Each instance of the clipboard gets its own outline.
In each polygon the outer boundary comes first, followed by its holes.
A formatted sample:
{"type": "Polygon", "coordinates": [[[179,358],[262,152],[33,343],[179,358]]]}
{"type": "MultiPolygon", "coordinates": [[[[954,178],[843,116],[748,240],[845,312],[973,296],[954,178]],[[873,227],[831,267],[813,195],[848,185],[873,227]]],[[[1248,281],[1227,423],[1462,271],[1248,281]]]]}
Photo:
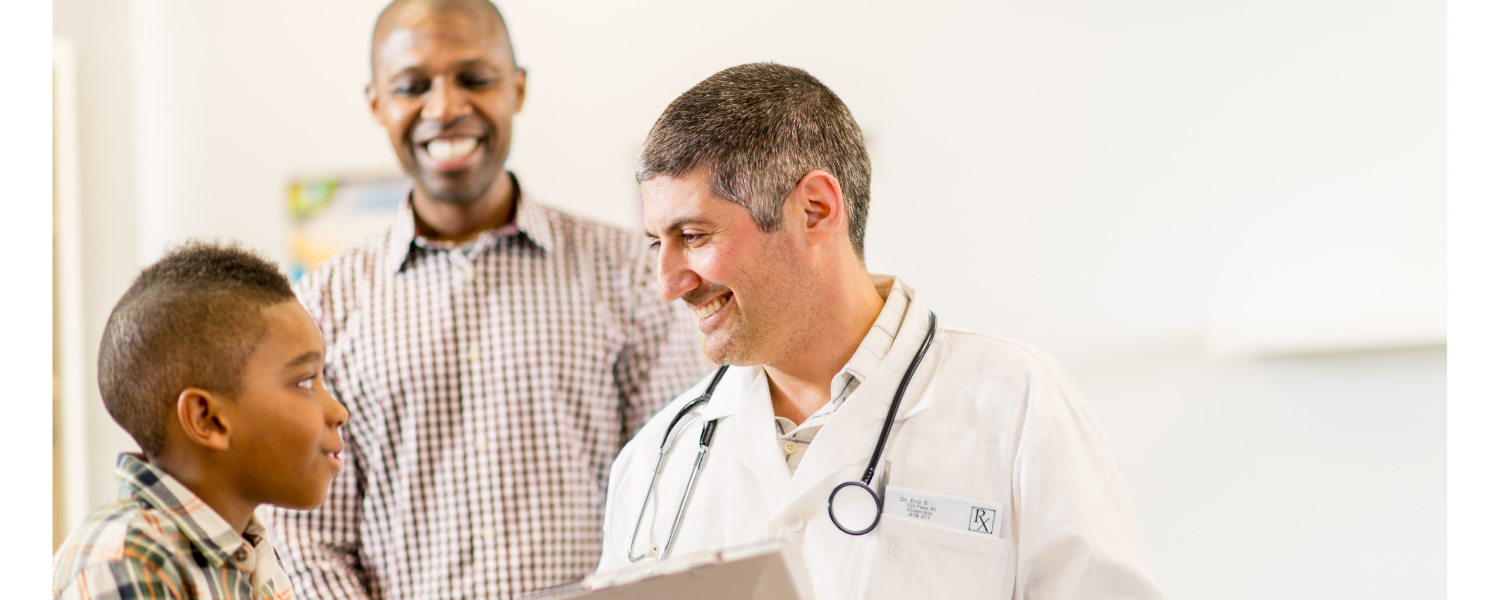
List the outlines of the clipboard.
{"type": "Polygon", "coordinates": [[[801,556],[794,547],[779,539],[750,545],[682,556],[660,563],[592,576],[581,581],[559,587],[536,591],[520,596],[521,600],[656,600],[712,598],[716,600],[812,600],[811,587],[801,556]]]}

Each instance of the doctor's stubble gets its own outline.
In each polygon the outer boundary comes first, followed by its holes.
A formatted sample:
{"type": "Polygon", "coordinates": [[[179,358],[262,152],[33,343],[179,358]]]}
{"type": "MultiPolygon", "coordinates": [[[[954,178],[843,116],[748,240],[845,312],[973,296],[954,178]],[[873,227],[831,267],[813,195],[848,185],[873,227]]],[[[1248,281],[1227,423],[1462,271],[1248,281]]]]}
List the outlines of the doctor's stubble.
{"type": "Polygon", "coordinates": [[[691,306],[718,295],[728,288],[734,292],[737,309],[728,331],[716,331],[705,335],[703,352],[711,362],[722,365],[751,366],[780,363],[783,358],[805,344],[810,329],[801,325],[809,319],[818,318],[812,298],[813,280],[794,249],[792,237],[785,226],[770,232],[758,232],[762,238],[760,248],[740,271],[743,276],[731,286],[715,282],[686,293],[681,298],[691,306]]]}

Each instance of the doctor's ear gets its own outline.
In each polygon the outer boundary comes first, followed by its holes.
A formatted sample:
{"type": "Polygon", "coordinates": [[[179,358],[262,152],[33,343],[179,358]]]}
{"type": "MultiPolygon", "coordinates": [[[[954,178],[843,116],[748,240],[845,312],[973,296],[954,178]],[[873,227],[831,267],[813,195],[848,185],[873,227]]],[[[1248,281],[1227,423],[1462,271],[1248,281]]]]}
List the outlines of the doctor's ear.
{"type": "Polygon", "coordinates": [[[230,403],[227,399],[218,394],[199,388],[187,388],[180,393],[177,401],[176,412],[177,422],[188,440],[208,449],[222,451],[228,449],[231,424],[226,410],[230,403]]]}
{"type": "Polygon", "coordinates": [[[826,171],[814,170],[805,175],[794,189],[791,200],[798,200],[790,203],[795,211],[789,224],[802,226],[810,246],[818,245],[843,230],[845,218],[844,205],[841,186],[836,177],[826,171]]]}

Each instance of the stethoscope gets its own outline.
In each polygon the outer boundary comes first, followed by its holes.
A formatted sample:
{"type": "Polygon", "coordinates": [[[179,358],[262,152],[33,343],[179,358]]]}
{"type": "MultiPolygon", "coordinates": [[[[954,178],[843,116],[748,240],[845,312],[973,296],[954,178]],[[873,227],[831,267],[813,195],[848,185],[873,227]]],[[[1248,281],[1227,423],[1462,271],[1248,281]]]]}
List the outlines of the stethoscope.
{"type": "MultiPolygon", "coordinates": [[[[935,314],[929,311],[929,328],[921,345],[906,371],[896,391],[868,465],[860,481],[847,481],[836,486],[830,494],[828,504],[829,516],[835,526],[846,534],[857,536],[869,533],[878,525],[884,499],[870,486],[895,421],[906,389],[934,339],[936,326],[935,314]]],[[[652,494],[659,480],[675,426],[690,412],[710,400],[716,387],[728,369],[726,365],[719,368],[702,394],[682,407],[671,421],[661,443],[653,476],[646,492],[627,552],[628,560],[635,562],[645,558],[646,554],[635,555],[634,549],[652,494]]],[[[715,434],[718,418],[705,422],[700,438],[698,454],[678,507],[667,539],[658,556],[658,562],[666,559],[673,548],[685,511],[715,434]]]]}

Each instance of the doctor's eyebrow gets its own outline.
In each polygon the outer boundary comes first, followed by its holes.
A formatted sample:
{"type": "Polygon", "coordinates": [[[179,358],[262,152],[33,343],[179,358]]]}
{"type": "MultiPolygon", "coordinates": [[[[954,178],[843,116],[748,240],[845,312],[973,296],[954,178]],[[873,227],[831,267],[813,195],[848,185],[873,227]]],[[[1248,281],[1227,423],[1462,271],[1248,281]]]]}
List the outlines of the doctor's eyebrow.
{"type": "MultiPolygon", "coordinates": [[[[706,222],[689,218],[685,218],[673,222],[665,228],[665,235],[671,235],[690,225],[699,224],[704,224],[706,222]]],[[[649,230],[645,230],[646,237],[653,239],[660,237],[649,230]]]]}

